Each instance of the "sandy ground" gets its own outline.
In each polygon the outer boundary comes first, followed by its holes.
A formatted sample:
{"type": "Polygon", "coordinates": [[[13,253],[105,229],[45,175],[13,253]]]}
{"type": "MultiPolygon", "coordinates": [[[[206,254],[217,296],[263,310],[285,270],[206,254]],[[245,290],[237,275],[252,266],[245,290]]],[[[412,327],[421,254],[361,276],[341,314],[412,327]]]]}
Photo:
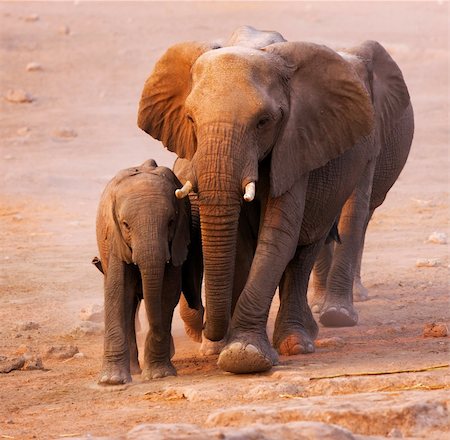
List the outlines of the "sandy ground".
{"type": "MultiPolygon", "coordinates": [[[[433,231],[449,233],[448,220],[449,121],[448,116],[448,2],[407,3],[74,3],[1,2],[0,7],[0,98],[0,356],[26,352],[38,354],[54,344],[75,344],[86,357],[64,361],[44,358],[45,371],[15,371],[0,376],[0,438],[56,438],[62,435],[120,435],[139,423],[196,423],[202,427],[211,411],[246,402],[283,402],[283,394],[244,394],[258,384],[289,383],[289,373],[296,372],[305,378],[322,375],[428,367],[448,363],[448,338],[422,338],[423,325],[434,321],[449,322],[448,246],[426,242],[433,231]],[[150,157],[170,167],[175,157],[136,127],[136,109],[142,86],[155,61],[171,43],[188,40],[210,40],[228,36],[241,23],[279,31],[289,40],[313,41],[336,47],[352,46],[371,38],[385,45],[401,67],[409,87],[416,116],[416,132],[412,151],[404,172],[369,226],[363,272],[365,282],[370,291],[370,301],[358,304],[360,325],[347,329],[320,329],[319,338],[340,336],[345,346],[318,348],[315,354],[283,358],[270,374],[238,377],[218,371],[215,358],[200,358],[197,345],[186,340],[178,315],[174,324],[178,377],[144,383],[136,376],[132,386],[109,392],[95,386],[101,363],[102,335],[71,336],[72,329],[79,324],[79,311],[86,305],[102,302],[102,277],[89,262],[96,254],[94,214],[102,187],[119,169],[141,163],[150,157]],[[206,386],[217,391],[205,399],[171,398],[167,387],[206,386]],[[23,89],[33,97],[32,103],[12,103],[3,98],[12,89],[23,89]],[[418,258],[440,259],[436,267],[415,267],[418,258]],[[40,328],[21,332],[17,324],[28,321],[38,322],[40,328]],[[42,70],[26,71],[29,62],[40,63],[42,70]]],[[[441,388],[446,369],[428,373],[424,396],[431,388],[441,388]]],[[[402,389],[405,375],[399,375],[384,391],[402,389]]],[[[409,387],[420,389],[425,382],[420,377],[409,387]]],[[[356,392],[375,390],[369,381],[356,392]]],[[[346,394],[350,392],[331,388],[325,394],[346,394]]]]}

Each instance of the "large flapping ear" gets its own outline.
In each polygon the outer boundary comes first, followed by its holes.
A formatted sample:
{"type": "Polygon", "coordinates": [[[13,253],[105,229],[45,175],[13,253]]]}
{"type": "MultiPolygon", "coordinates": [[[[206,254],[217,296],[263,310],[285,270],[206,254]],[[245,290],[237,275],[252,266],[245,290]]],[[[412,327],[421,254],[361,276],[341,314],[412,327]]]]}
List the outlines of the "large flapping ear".
{"type": "Polygon", "coordinates": [[[370,97],[354,70],[342,57],[327,47],[310,43],[296,42],[287,42],[270,45],[262,50],[281,57],[290,72],[287,87],[290,98],[290,107],[286,122],[272,151],[271,166],[271,196],[276,197],[289,190],[300,175],[322,166],[354,146],[360,139],[370,134],[373,129],[373,109],[370,97]]]}
{"type": "Polygon", "coordinates": [[[177,214],[174,236],[171,245],[171,254],[172,264],[175,266],[180,266],[186,260],[188,253],[188,248],[190,241],[190,208],[189,197],[184,197],[186,198],[176,200],[177,206],[177,214]]]}
{"type": "Polygon", "coordinates": [[[114,194],[112,194],[111,206],[110,217],[111,215],[110,223],[110,227],[107,227],[111,237],[111,247],[114,253],[124,262],[128,264],[132,264],[132,252],[130,248],[127,244],[123,235],[119,222],[117,215],[117,211],[116,200],[114,194]]]}
{"type": "Polygon", "coordinates": [[[357,47],[347,51],[352,54],[363,60],[368,70],[372,89],[372,97],[375,109],[377,132],[382,143],[386,139],[386,135],[391,132],[392,128],[401,117],[408,106],[410,102],[410,96],[401,71],[396,63],[382,45],[375,41],[367,41],[357,47]]]}
{"type": "Polygon", "coordinates": [[[146,81],[141,96],[138,112],[138,126],[147,133],[162,142],[166,148],[175,153],[180,157],[191,159],[195,152],[196,146],[195,134],[191,123],[188,119],[185,109],[185,101],[191,90],[191,68],[199,56],[215,47],[209,44],[192,42],[178,44],[170,47],[157,63],[152,73],[146,81]]]}

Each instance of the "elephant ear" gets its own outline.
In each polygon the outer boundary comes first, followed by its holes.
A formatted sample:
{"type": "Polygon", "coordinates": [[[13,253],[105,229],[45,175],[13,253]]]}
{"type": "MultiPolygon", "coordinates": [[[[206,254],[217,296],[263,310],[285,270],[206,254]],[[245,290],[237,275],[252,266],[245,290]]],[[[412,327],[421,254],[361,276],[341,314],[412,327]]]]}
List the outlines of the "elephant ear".
{"type": "Polygon", "coordinates": [[[172,264],[175,266],[181,266],[186,259],[188,254],[188,248],[190,241],[190,207],[189,198],[186,197],[182,199],[177,199],[177,210],[178,214],[176,220],[175,230],[171,245],[171,252],[172,264]]]}
{"type": "Polygon", "coordinates": [[[180,157],[191,159],[195,152],[196,146],[196,140],[193,127],[187,116],[185,109],[185,101],[191,90],[191,68],[199,56],[214,47],[205,43],[187,42],[171,46],[157,63],[153,71],[145,83],[140,100],[138,112],[138,127],[156,139],[160,140],[166,148],[175,153],[180,157]]]}
{"type": "Polygon", "coordinates": [[[287,74],[287,86],[289,93],[289,113],[284,126],[272,151],[270,179],[272,196],[277,197],[289,190],[300,175],[322,166],[351,148],[360,140],[371,133],[373,129],[373,107],[368,94],[353,68],[338,54],[327,47],[310,43],[296,42],[284,42],[268,46],[262,50],[282,58],[286,66],[287,74]]]}
{"type": "Polygon", "coordinates": [[[364,61],[369,74],[369,80],[372,91],[372,97],[376,114],[376,121],[377,131],[380,137],[380,141],[384,143],[386,138],[409,105],[410,101],[409,93],[401,71],[396,63],[382,45],[375,41],[366,41],[361,45],[348,51],[351,54],[356,56],[364,61]]]}

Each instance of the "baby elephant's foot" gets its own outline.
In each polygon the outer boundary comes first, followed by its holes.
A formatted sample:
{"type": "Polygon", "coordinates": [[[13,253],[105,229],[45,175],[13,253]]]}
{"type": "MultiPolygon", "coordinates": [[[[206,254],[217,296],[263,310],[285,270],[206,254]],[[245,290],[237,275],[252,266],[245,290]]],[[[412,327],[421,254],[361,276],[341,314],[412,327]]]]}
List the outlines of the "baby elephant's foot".
{"type": "Polygon", "coordinates": [[[358,315],[352,304],[325,304],[320,315],[319,321],[326,327],[348,327],[355,326],[358,321],[358,315]]]}
{"type": "Polygon", "coordinates": [[[247,337],[245,334],[238,337],[232,338],[231,342],[227,344],[220,354],[218,361],[218,365],[222,370],[233,373],[252,373],[263,372],[269,370],[278,363],[278,356],[276,352],[270,345],[266,336],[255,336],[247,337]]]}
{"type": "Polygon", "coordinates": [[[128,366],[124,365],[124,363],[120,364],[114,363],[104,363],[99,379],[98,383],[101,385],[121,385],[126,383],[130,383],[132,380],[129,368],[128,366]]]}
{"type": "Polygon", "coordinates": [[[208,356],[219,355],[223,348],[225,347],[226,343],[226,338],[223,339],[219,341],[212,341],[208,339],[203,335],[202,336],[201,345],[199,349],[199,353],[203,356],[208,356]]]}
{"type": "Polygon", "coordinates": [[[280,355],[289,356],[303,354],[313,353],[315,350],[314,342],[313,338],[309,335],[307,331],[303,329],[296,329],[296,330],[287,335],[283,337],[278,337],[276,341],[275,345],[280,355]]]}
{"type": "Polygon", "coordinates": [[[177,374],[175,368],[170,361],[162,363],[153,363],[145,367],[142,373],[142,380],[149,380],[167,377],[168,376],[176,376],[177,374]]]}

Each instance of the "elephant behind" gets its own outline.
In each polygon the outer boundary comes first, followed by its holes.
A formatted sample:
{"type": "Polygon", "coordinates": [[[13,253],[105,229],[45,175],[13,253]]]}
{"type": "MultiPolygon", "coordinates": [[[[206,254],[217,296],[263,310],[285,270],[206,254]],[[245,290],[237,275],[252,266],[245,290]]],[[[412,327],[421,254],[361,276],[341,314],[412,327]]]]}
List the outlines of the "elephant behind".
{"type": "MultiPolygon", "coordinates": [[[[174,309],[179,300],[181,288],[181,267],[187,256],[190,232],[190,208],[188,199],[180,200],[175,197],[175,191],[182,186],[171,170],[165,167],[158,167],[155,161],[149,160],[142,165],[120,171],[107,185],[101,197],[97,215],[97,238],[100,260],[97,264],[104,274],[105,327],[103,363],[99,384],[119,384],[131,381],[131,373],[140,373],[134,323],[139,300],[144,299],[149,325],[149,330],[145,341],[143,379],[150,379],[177,374],[170,360],[171,342],[171,326],[174,309]]],[[[185,292],[187,303],[193,307],[198,307],[198,300],[189,296],[189,289],[185,292]]]]}

